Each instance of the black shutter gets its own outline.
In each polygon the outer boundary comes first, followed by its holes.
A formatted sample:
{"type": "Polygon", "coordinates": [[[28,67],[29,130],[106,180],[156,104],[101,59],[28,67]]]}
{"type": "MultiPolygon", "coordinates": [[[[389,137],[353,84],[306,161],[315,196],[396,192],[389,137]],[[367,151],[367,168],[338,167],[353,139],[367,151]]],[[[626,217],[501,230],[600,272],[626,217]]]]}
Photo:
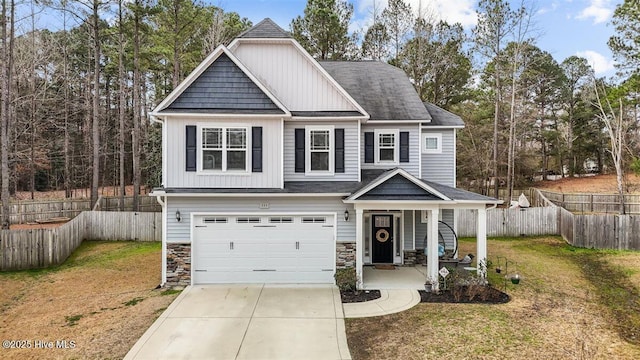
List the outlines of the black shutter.
{"type": "Polygon", "coordinates": [[[305,172],[305,129],[295,129],[295,172],[305,172]]]}
{"type": "Polygon", "coordinates": [[[335,145],[335,173],[345,173],[345,160],[344,137],[344,129],[334,129],[335,145]]]}
{"type": "Polygon", "coordinates": [[[262,172],[262,160],[263,156],[262,143],[262,133],[263,127],[252,127],[252,172],[262,172]]]}
{"type": "Polygon", "coordinates": [[[197,140],[197,127],[192,125],[187,125],[186,128],[186,171],[196,171],[197,166],[196,165],[197,140]]]}
{"type": "Polygon", "coordinates": [[[410,158],[409,151],[409,132],[401,132],[399,133],[400,139],[400,150],[399,154],[400,162],[409,162],[409,156],[410,158]]]}
{"type": "Polygon", "coordinates": [[[374,161],[374,132],[365,132],[365,160],[364,158],[365,163],[373,163],[374,161]]]}

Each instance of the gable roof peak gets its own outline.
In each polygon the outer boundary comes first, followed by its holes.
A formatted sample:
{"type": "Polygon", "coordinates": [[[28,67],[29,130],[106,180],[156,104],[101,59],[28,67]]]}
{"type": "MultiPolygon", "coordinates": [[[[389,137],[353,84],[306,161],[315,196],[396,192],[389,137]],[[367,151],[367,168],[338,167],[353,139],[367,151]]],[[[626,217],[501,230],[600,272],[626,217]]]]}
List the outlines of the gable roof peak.
{"type": "Polygon", "coordinates": [[[292,38],[291,34],[280,27],[274,21],[269,18],[265,18],[251,28],[247,30],[238,36],[238,38],[292,38]]]}

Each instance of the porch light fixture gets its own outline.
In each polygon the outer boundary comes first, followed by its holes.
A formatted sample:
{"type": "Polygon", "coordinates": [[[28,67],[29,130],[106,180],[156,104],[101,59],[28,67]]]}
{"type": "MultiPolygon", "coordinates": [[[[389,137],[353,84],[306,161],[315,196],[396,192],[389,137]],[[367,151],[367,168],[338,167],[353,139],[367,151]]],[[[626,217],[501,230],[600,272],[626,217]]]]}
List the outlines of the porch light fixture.
{"type": "Polygon", "coordinates": [[[177,221],[180,222],[182,218],[181,219],[181,214],[179,210],[176,210],[176,212],[175,216],[177,221]]]}
{"type": "Polygon", "coordinates": [[[344,220],[348,222],[349,220],[349,213],[348,208],[346,211],[345,209],[344,216],[344,220]]]}

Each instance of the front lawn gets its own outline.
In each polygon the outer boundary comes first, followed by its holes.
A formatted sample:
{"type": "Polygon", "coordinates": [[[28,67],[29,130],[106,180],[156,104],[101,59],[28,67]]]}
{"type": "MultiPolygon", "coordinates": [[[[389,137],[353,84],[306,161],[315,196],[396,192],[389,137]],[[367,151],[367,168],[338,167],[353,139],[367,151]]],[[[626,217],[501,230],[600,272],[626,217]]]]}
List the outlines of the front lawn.
{"type": "Polygon", "coordinates": [[[3,342],[0,359],[84,358],[121,359],[152,323],[177,296],[176,292],[153,289],[160,283],[161,265],[161,244],[138,242],[107,242],[85,241],[73,255],[61,266],[51,269],[10,272],[0,272],[0,338],[3,342]],[[23,349],[5,348],[4,340],[21,341],[9,345],[20,345],[23,349]],[[49,342],[53,342],[53,349],[47,348],[49,342]]]}
{"type": "MultiPolygon", "coordinates": [[[[640,266],[640,252],[601,251],[572,248],[556,237],[489,239],[489,259],[495,266],[498,256],[509,258],[509,273],[515,270],[524,278],[519,285],[506,284],[506,292],[513,298],[509,303],[500,305],[480,305],[423,303],[405,312],[376,318],[346,319],[347,335],[351,354],[355,360],[364,359],[640,359],[640,299],[638,295],[640,266]]],[[[489,270],[490,281],[501,290],[504,285],[504,272],[498,275],[493,266],[489,270]]],[[[460,253],[475,252],[475,241],[462,240],[460,253]]]]}

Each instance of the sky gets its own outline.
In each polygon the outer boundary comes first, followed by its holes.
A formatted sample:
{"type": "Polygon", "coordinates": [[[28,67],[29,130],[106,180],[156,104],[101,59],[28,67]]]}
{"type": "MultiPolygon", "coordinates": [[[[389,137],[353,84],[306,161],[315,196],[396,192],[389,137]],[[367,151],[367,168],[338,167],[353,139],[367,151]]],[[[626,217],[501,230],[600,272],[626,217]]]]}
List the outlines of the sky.
{"type": "MultiPolygon", "coordinates": [[[[538,47],[550,53],[559,62],[572,55],[584,56],[593,67],[597,76],[613,76],[615,72],[613,56],[607,45],[607,40],[615,32],[610,22],[615,7],[623,0],[524,0],[534,11],[535,32],[538,47]]],[[[287,31],[292,19],[302,14],[307,0],[205,0],[211,4],[221,7],[226,11],[234,11],[256,23],[268,16],[287,31]]],[[[451,23],[460,22],[469,33],[477,21],[477,0],[406,0],[414,10],[418,9],[420,4],[441,19],[451,23]]],[[[354,15],[350,27],[351,31],[366,28],[371,22],[371,15],[374,2],[381,8],[386,6],[387,0],[348,0],[354,7],[354,15]]],[[[513,9],[520,4],[520,0],[509,0],[513,9]]]]}

